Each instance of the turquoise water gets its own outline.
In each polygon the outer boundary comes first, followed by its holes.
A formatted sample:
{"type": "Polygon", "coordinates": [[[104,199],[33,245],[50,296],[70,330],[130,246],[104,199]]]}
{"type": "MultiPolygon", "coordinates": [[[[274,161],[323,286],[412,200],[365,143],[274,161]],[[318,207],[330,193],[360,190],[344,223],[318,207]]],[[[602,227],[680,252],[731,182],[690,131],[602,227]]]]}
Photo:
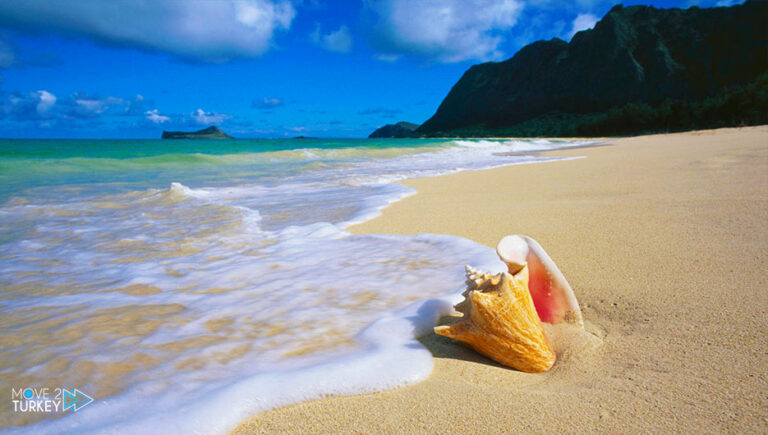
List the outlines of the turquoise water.
{"type": "Polygon", "coordinates": [[[352,235],[345,228],[376,216],[386,205],[416,192],[396,182],[401,179],[546,160],[526,153],[580,144],[573,142],[498,140],[306,140],[163,141],[159,140],[0,140],[0,391],[26,387],[77,388],[96,400],[78,413],[40,414],[0,413],[0,427],[22,426],[27,433],[57,433],[61,431],[222,432],[254,412],[321,396],[379,390],[422,380],[431,371],[431,355],[413,339],[431,327],[438,316],[451,310],[452,299],[462,290],[464,265],[469,263],[490,271],[503,268],[490,248],[454,236],[425,234],[416,236],[352,235]]]}
{"type": "Polygon", "coordinates": [[[309,139],[278,139],[270,140],[0,140],[0,197],[5,197],[24,188],[67,184],[78,185],[125,182],[148,186],[157,183],[169,184],[180,177],[222,182],[222,177],[259,177],[277,179],[292,172],[310,170],[322,164],[338,164],[379,155],[396,155],[400,149],[404,153],[446,146],[447,140],[399,140],[309,139]],[[310,150],[318,156],[310,159],[302,150],[310,150]],[[222,172],[227,167],[237,172],[222,172]]]}

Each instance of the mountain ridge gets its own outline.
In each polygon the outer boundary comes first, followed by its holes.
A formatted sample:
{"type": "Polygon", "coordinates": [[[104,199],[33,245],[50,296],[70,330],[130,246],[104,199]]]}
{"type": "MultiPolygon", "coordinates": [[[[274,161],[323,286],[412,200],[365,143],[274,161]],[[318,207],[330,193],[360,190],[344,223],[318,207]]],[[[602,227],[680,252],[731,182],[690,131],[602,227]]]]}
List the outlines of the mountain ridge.
{"type": "Polygon", "coordinates": [[[395,124],[387,124],[377,129],[367,137],[370,138],[401,138],[412,137],[414,132],[420,125],[404,121],[400,121],[395,124]]]}
{"type": "Polygon", "coordinates": [[[494,135],[507,129],[513,133],[528,130],[539,135],[563,136],[584,133],[597,134],[630,133],[637,131],[708,127],[708,117],[733,118],[733,122],[768,123],[768,114],[760,109],[768,105],[765,81],[760,78],[768,72],[768,37],[762,27],[768,20],[768,0],[749,0],[743,4],[725,8],[658,9],[647,6],[615,6],[590,30],[579,32],[568,42],[556,38],[527,45],[508,60],[475,65],[469,68],[444,99],[433,116],[416,130],[415,136],[445,136],[494,135]],[[661,111],[670,112],[676,108],[692,111],[695,119],[667,123],[661,111]],[[618,128],[611,126],[626,117],[628,113],[651,119],[641,125],[618,128]],[[758,101],[738,95],[739,89],[756,83],[758,101]],[[732,109],[727,104],[749,107],[732,109]]]}

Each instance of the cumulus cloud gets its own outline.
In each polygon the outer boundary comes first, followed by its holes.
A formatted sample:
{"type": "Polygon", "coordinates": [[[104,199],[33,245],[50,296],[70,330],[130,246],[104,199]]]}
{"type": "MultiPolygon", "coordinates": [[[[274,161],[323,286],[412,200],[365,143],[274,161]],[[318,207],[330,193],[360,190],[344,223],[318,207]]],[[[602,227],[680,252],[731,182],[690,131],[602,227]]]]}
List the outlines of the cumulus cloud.
{"type": "Polygon", "coordinates": [[[144,99],[140,94],[132,99],[128,99],[109,96],[104,98],[94,95],[77,93],[61,98],[46,90],[38,90],[27,94],[17,92],[9,94],[0,102],[0,115],[19,121],[28,121],[62,119],[66,120],[95,118],[105,115],[132,115],[141,109],[144,99]]]}
{"type": "Polygon", "coordinates": [[[218,124],[222,123],[225,119],[230,119],[233,117],[231,115],[215,113],[216,112],[206,112],[199,108],[190,115],[193,120],[199,124],[218,124]]]}
{"type": "Polygon", "coordinates": [[[0,25],[8,28],[37,31],[53,31],[91,38],[100,42],[167,52],[185,58],[203,61],[222,62],[234,58],[247,58],[257,56],[268,50],[277,31],[289,29],[296,11],[288,0],[234,0],[200,1],[157,0],[142,2],[131,0],[80,0],[64,1],[34,0],[0,0],[0,25]]]}
{"type": "Polygon", "coordinates": [[[56,103],[57,99],[55,95],[45,90],[38,90],[27,94],[13,93],[6,96],[0,104],[0,117],[16,120],[42,120],[53,119],[56,115],[52,110],[56,103]]]}
{"type": "Polygon", "coordinates": [[[74,118],[95,118],[106,114],[113,115],[135,115],[140,114],[143,108],[144,100],[143,96],[138,94],[132,99],[121,98],[112,96],[102,97],[98,95],[90,95],[83,93],[70,94],[67,98],[61,100],[57,110],[64,116],[74,118]]]}
{"type": "Polygon", "coordinates": [[[40,90],[32,94],[32,98],[37,100],[36,105],[36,110],[41,116],[44,114],[49,112],[51,108],[55,105],[57,99],[56,96],[49,92],[44,90],[40,90]]]}
{"type": "Polygon", "coordinates": [[[595,24],[599,21],[599,17],[592,14],[587,13],[583,13],[578,15],[573,21],[571,30],[569,33],[569,38],[571,38],[580,31],[593,28],[595,24]]]}
{"type": "Polygon", "coordinates": [[[142,94],[138,94],[132,99],[124,100],[125,107],[124,114],[127,115],[139,115],[144,112],[145,99],[142,94]]]}
{"type": "Polygon", "coordinates": [[[609,8],[620,2],[613,0],[538,0],[535,2],[529,2],[528,6],[533,9],[546,10],[555,10],[559,11],[576,9],[584,11],[593,11],[598,8],[609,8]]]}
{"type": "Polygon", "coordinates": [[[501,33],[514,26],[523,7],[523,2],[516,0],[424,0],[420,1],[406,0],[387,0],[383,1],[365,0],[365,10],[372,22],[370,35],[371,43],[378,53],[378,57],[388,61],[403,55],[417,56],[444,62],[455,62],[472,59],[477,60],[497,59],[503,55],[498,48],[502,40],[501,33]]]}
{"type": "Polygon", "coordinates": [[[74,94],[69,100],[65,102],[72,115],[79,118],[92,118],[101,115],[111,109],[118,107],[123,108],[127,103],[123,98],[111,97],[101,98],[97,96],[90,96],[83,94],[74,94]]]}
{"type": "Polygon", "coordinates": [[[278,98],[270,97],[264,97],[262,98],[258,98],[253,100],[252,107],[266,110],[274,108],[284,106],[284,101],[278,98]]]}
{"type": "Polygon", "coordinates": [[[343,25],[338,29],[327,34],[322,34],[319,23],[315,28],[314,32],[310,36],[311,40],[317,45],[328,51],[343,53],[346,53],[350,51],[352,47],[352,37],[347,26],[343,25]]]}
{"type": "Polygon", "coordinates": [[[145,118],[146,119],[155,124],[161,124],[170,121],[170,117],[163,115],[159,113],[158,109],[153,109],[144,112],[145,118]]]}

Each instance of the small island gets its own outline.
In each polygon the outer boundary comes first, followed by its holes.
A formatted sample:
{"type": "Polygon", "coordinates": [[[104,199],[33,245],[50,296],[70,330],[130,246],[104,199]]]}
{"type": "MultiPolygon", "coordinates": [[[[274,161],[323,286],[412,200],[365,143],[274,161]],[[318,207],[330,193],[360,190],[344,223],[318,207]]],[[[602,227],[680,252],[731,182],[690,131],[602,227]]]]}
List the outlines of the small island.
{"type": "Polygon", "coordinates": [[[401,121],[395,124],[388,124],[379,128],[369,135],[369,138],[401,138],[414,137],[414,133],[417,128],[419,128],[419,124],[401,121]]]}
{"type": "Polygon", "coordinates": [[[210,126],[210,127],[200,130],[192,132],[172,131],[163,131],[161,138],[164,139],[234,139],[233,137],[227,134],[215,126],[210,126]]]}

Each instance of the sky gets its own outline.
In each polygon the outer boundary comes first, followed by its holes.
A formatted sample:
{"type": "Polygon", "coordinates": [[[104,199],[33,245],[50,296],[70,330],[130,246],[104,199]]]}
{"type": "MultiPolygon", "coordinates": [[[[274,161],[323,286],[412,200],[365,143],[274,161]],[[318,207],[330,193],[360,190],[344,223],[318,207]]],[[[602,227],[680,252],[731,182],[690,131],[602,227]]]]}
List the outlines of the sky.
{"type": "MultiPolygon", "coordinates": [[[[459,78],[472,64],[509,59],[522,47],[536,40],[558,38],[568,41],[578,31],[591,28],[617,1],[599,0],[183,0],[0,0],[0,138],[158,138],[163,130],[197,130],[214,124],[233,136],[246,138],[327,137],[365,137],[381,125],[402,121],[421,123],[430,117],[459,78]]],[[[626,0],[623,5],[648,4],[661,8],[730,6],[740,0],[626,0]]]]}

